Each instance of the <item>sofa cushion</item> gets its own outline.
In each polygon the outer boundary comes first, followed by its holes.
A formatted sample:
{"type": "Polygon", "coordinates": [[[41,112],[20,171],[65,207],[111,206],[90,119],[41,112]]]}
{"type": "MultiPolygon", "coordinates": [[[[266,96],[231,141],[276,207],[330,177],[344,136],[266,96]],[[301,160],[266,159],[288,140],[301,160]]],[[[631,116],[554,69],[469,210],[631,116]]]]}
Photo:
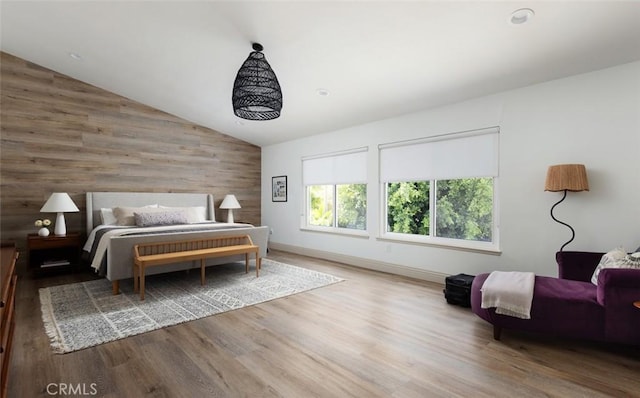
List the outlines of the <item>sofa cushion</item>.
{"type": "Polygon", "coordinates": [[[508,329],[548,333],[554,335],[588,339],[600,340],[604,339],[604,323],[605,309],[597,302],[597,288],[589,282],[585,282],[540,276],[536,276],[531,311],[531,319],[527,320],[496,314],[494,309],[481,309],[481,288],[488,274],[479,274],[474,280],[472,287],[472,308],[474,313],[493,324],[508,329]]]}
{"type": "Polygon", "coordinates": [[[586,282],[590,282],[592,276],[594,271],[605,253],[603,252],[587,252],[567,251],[559,252],[556,253],[556,259],[558,266],[558,274],[559,278],[586,282]]]}

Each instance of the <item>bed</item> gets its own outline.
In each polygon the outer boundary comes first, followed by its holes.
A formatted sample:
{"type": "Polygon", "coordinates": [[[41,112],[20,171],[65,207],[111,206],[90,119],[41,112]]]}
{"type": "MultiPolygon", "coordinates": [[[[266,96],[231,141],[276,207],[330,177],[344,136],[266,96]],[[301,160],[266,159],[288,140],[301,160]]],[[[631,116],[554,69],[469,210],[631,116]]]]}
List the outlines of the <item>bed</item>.
{"type": "MultiPolygon", "coordinates": [[[[266,257],[268,238],[268,226],[257,227],[247,224],[215,222],[215,209],[212,195],[203,193],[143,193],[121,192],[86,192],[86,230],[88,239],[83,248],[83,256],[95,271],[112,282],[114,294],[118,293],[120,280],[133,278],[133,246],[140,243],[201,239],[218,236],[239,235],[249,235],[254,243],[259,246],[259,257],[266,257]],[[144,221],[141,227],[133,225],[112,225],[111,211],[145,207],[152,208],[154,212],[182,217],[188,213],[189,223],[157,226],[145,226],[144,221]]],[[[153,268],[148,274],[163,273],[200,267],[198,262],[189,262],[172,264],[153,268]]],[[[207,261],[206,266],[244,260],[244,255],[235,257],[215,258],[207,261]]]]}

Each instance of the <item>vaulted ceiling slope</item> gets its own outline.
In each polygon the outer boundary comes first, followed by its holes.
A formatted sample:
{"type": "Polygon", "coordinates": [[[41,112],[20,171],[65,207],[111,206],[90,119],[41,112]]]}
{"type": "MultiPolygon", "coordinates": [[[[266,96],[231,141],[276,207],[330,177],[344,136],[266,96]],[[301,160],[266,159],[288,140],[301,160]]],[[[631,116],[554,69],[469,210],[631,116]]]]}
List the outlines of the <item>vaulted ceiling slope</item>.
{"type": "Polygon", "coordinates": [[[494,1],[370,1],[197,1],[107,1],[97,2],[1,1],[1,50],[72,77],[221,132],[261,146],[273,144],[567,76],[640,60],[640,1],[598,1],[494,1]],[[231,106],[231,92],[236,72],[249,53],[253,41],[259,41],[282,86],[284,102],[281,118],[270,121],[245,121],[234,116],[231,106]],[[512,11],[525,7],[533,9],[536,15],[526,24],[514,25],[509,22],[512,11]],[[318,89],[327,90],[329,95],[319,95],[318,89]]]}

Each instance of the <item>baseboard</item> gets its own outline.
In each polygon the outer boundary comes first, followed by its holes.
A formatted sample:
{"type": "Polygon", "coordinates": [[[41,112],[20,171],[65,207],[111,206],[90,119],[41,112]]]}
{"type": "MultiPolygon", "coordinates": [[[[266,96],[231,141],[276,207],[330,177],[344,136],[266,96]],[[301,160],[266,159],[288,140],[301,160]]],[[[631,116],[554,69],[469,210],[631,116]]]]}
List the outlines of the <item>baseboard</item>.
{"type": "Polygon", "coordinates": [[[396,264],[363,258],[326,251],[273,242],[269,242],[269,248],[271,249],[284,251],[293,253],[342,263],[358,267],[387,273],[391,274],[404,276],[427,281],[434,282],[444,285],[447,274],[404,266],[396,264]]]}

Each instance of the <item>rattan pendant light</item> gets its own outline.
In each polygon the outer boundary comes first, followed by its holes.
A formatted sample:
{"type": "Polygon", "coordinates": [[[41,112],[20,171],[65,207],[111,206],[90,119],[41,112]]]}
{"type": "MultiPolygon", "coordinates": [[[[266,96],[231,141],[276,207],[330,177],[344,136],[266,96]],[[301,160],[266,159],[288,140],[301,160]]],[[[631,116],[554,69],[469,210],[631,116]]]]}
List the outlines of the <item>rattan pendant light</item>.
{"type": "Polygon", "coordinates": [[[232,98],[234,114],[241,118],[251,120],[271,120],[279,117],[282,107],[282,92],[277,78],[262,52],[263,46],[258,43],[253,43],[252,47],[254,51],[251,52],[238,71],[234,84],[232,98]]]}

